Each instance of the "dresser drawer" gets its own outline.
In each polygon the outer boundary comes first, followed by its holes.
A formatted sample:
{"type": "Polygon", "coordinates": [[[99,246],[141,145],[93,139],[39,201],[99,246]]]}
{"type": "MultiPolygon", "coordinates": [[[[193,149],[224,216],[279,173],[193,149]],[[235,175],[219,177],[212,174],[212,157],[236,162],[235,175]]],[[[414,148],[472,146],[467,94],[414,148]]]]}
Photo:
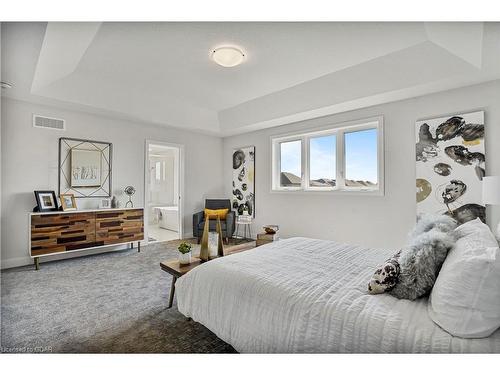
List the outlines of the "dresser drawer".
{"type": "Polygon", "coordinates": [[[35,256],[67,251],[95,246],[95,213],[61,213],[61,214],[41,215],[33,215],[31,218],[31,255],[35,256]]]}
{"type": "Polygon", "coordinates": [[[96,236],[96,244],[101,245],[114,244],[118,243],[139,241],[144,238],[144,217],[142,208],[135,210],[130,210],[103,212],[98,212],[95,214],[96,236]]]}

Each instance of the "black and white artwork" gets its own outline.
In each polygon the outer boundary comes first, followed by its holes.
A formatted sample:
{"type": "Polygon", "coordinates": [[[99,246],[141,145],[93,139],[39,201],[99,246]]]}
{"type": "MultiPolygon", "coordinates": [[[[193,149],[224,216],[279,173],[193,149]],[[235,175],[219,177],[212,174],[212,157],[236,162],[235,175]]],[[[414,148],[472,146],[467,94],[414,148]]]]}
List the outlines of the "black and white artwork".
{"type": "Polygon", "coordinates": [[[94,149],[87,149],[73,148],[71,151],[71,187],[99,187],[101,184],[101,151],[94,149]]]}
{"type": "Polygon", "coordinates": [[[426,213],[446,214],[456,219],[460,224],[479,217],[485,223],[485,207],[482,203],[482,186],[481,181],[485,174],[484,111],[479,111],[416,122],[416,188],[417,214],[426,213]]]}
{"type": "Polygon", "coordinates": [[[239,216],[247,213],[247,214],[255,217],[255,147],[252,146],[235,149],[233,150],[232,159],[233,172],[232,189],[232,206],[239,216]]]}

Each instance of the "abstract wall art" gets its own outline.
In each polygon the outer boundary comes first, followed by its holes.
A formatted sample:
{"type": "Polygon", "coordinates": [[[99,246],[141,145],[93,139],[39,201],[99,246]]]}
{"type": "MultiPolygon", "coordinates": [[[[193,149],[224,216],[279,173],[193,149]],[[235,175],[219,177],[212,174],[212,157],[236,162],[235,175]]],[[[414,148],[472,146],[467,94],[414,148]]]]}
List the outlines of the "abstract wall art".
{"type": "Polygon", "coordinates": [[[485,223],[485,208],[482,202],[482,186],[481,181],[485,174],[484,111],[478,111],[416,122],[416,188],[417,214],[426,213],[446,214],[456,219],[460,224],[479,217],[485,223]]]}
{"type": "Polygon", "coordinates": [[[232,185],[232,206],[238,215],[242,215],[246,211],[251,216],[255,217],[255,146],[249,146],[236,149],[233,150],[232,157],[233,174],[232,185]]]}
{"type": "Polygon", "coordinates": [[[93,149],[83,149],[73,148],[70,155],[71,171],[71,178],[70,180],[72,188],[87,187],[99,187],[101,184],[101,151],[93,149]]]}

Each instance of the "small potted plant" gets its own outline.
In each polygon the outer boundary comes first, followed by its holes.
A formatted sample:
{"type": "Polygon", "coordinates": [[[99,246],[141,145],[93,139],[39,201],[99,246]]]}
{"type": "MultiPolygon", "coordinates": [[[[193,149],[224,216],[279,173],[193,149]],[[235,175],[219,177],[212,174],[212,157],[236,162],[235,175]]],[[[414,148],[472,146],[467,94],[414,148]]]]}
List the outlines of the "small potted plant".
{"type": "Polygon", "coordinates": [[[191,244],[184,242],[183,242],[179,245],[178,249],[179,253],[179,263],[182,265],[186,265],[191,263],[191,244]]]}

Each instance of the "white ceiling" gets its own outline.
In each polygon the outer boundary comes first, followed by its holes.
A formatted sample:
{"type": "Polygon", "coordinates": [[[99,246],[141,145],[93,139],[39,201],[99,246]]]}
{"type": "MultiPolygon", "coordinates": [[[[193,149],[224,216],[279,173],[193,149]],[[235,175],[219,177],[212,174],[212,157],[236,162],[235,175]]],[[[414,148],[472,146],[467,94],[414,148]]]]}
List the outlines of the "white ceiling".
{"type": "Polygon", "coordinates": [[[299,120],[391,101],[500,78],[500,23],[72,23],[2,23],[2,80],[13,83],[14,89],[3,90],[2,95],[38,102],[217,134],[224,136],[299,120]],[[213,48],[227,44],[237,45],[245,51],[247,58],[244,64],[233,68],[223,68],[210,61],[209,54],[213,48]]]}

